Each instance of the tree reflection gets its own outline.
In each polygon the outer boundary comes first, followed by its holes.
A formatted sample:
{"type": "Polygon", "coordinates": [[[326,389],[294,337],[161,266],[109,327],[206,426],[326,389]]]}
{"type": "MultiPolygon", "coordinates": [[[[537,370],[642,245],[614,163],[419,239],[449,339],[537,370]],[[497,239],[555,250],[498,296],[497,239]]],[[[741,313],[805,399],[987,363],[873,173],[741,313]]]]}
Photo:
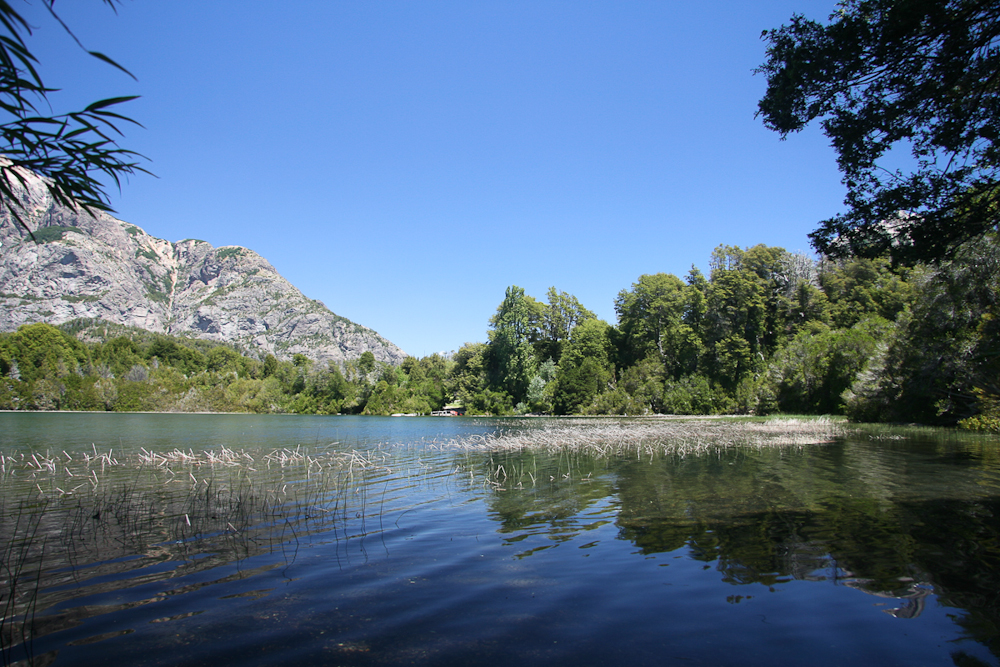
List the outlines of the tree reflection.
{"type": "MultiPolygon", "coordinates": [[[[482,463],[484,467],[533,471],[532,485],[526,486],[523,476],[498,485],[487,500],[504,540],[514,544],[532,535],[546,535],[554,544],[571,539],[596,524],[594,516],[614,517],[619,538],[635,544],[644,555],[684,550],[689,558],[713,565],[725,582],[738,586],[756,583],[771,587],[796,579],[847,586],[886,600],[884,611],[900,619],[918,618],[932,592],[940,603],[966,611],[956,622],[974,639],[1000,657],[1000,503],[997,461],[988,444],[847,441],[803,450],[732,451],[713,456],[642,459],[600,459],[566,454],[562,456],[519,454],[482,463]],[[598,507],[614,508],[602,514],[598,507]]],[[[538,547],[518,554],[523,558],[547,547],[538,547]]],[[[735,603],[748,596],[735,594],[728,600],[735,603]]]]}
{"type": "Polygon", "coordinates": [[[554,544],[538,546],[517,553],[516,557],[523,558],[574,538],[582,532],[610,523],[614,516],[609,512],[587,517],[588,509],[613,495],[613,480],[607,474],[608,460],[570,453],[551,455],[516,452],[512,453],[486,455],[466,463],[484,472],[494,492],[487,500],[491,515],[500,525],[498,531],[507,544],[515,545],[534,535],[543,535],[554,544]]]}

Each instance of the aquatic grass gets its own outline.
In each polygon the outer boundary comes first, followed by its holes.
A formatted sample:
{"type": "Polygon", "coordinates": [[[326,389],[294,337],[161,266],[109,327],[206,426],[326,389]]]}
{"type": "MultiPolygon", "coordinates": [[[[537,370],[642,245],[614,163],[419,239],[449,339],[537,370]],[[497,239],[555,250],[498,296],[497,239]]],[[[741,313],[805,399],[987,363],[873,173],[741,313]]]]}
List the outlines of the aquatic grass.
{"type": "Polygon", "coordinates": [[[812,419],[783,418],[764,421],[722,420],[631,420],[619,421],[565,420],[536,429],[464,437],[437,444],[437,448],[473,452],[517,452],[528,451],[549,452],[570,451],[598,456],[672,455],[683,456],[711,453],[734,447],[745,447],[757,449],[780,447],[802,447],[830,442],[848,430],[842,422],[826,418],[812,419]]]}
{"type": "Polygon", "coordinates": [[[617,461],[637,458],[651,462],[662,457],[684,458],[721,455],[727,450],[761,451],[767,449],[803,449],[832,442],[836,437],[850,433],[850,428],[842,419],[783,417],[764,420],[726,417],[694,418],[579,418],[551,420],[529,428],[507,428],[488,435],[474,435],[425,444],[430,449],[455,452],[454,469],[470,486],[480,486],[492,492],[594,484],[617,461]]]}
{"type": "Polygon", "coordinates": [[[375,451],[327,452],[312,454],[299,447],[292,449],[277,449],[256,456],[246,451],[226,448],[199,451],[174,449],[166,452],[154,452],[141,448],[138,453],[115,454],[113,449],[99,453],[95,446],[92,451],[72,455],[64,451],[57,454],[26,453],[22,452],[9,455],[0,452],[0,482],[33,480],[38,491],[44,495],[68,495],[99,486],[105,473],[147,469],[162,471],[171,476],[167,483],[177,481],[186,476],[194,485],[200,482],[195,473],[202,469],[237,468],[252,472],[265,469],[288,469],[300,467],[310,474],[327,470],[345,470],[349,473],[377,468],[382,464],[375,451]]]}
{"type": "MultiPolygon", "coordinates": [[[[33,545],[39,546],[44,553],[44,538],[40,546],[36,538],[41,522],[41,513],[27,511],[21,502],[13,515],[12,525],[3,531],[11,537],[4,542],[0,557],[0,659],[3,665],[13,664],[12,647],[18,644],[23,645],[27,664],[33,664],[34,656],[30,641],[30,633],[25,624],[13,622],[19,614],[23,617],[32,617],[37,607],[38,587],[30,582],[33,578],[36,582],[40,574],[40,563],[36,562],[37,571],[31,571],[32,561],[31,554],[33,545]]],[[[0,511],[6,516],[6,508],[0,503],[0,511]]]]}
{"type": "MultiPolygon", "coordinates": [[[[257,455],[226,448],[201,451],[119,453],[92,451],[72,455],[67,452],[0,454],[0,661],[4,665],[43,660],[32,652],[34,639],[79,623],[82,614],[109,613],[112,607],[80,607],[47,614],[47,610],[68,600],[130,588],[138,577],[147,582],[174,578],[276,552],[286,564],[294,560],[301,541],[323,533],[325,540],[351,540],[367,533],[369,477],[384,471],[384,456],[358,451],[313,454],[300,448],[280,449],[257,455]],[[15,505],[6,499],[20,497],[15,505]]],[[[147,603],[178,593],[172,590],[147,603]]]]}

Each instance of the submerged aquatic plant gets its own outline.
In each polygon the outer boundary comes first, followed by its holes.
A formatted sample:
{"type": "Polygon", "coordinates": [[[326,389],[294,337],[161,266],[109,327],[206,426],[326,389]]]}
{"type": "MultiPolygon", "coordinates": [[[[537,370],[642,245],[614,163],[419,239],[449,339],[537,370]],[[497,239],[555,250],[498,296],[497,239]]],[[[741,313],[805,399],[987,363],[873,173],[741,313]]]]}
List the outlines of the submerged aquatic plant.
{"type": "MultiPolygon", "coordinates": [[[[367,513],[367,494],[355,492],[365,476],[381,468],[372,451],[312,455],[301,448],[274,450],[260,457],[234,450],[151,452],[124,455],[98,452],[81,453],[0,455],[0,583],[0,659],[4,665],[45,661],[33,651],[33,640],[79,623],[83,617],[112,612],[120,606],[77,607],[51,614],[45,611],[69,599],[133,587],[132,578],[149,566],[173,561],[175,566],[140,575],[147,580],[165,580],[270,553],[280,553],[285,563],[294,558],[300,541],[321,532],[349,540],[359,534],[347,527],[367,513]],[[20,496],[18,503],[6,505],[5,498],[20,496]]],[[[183,591],[174,590],[128,605],[152,603],[183,591]]]]}

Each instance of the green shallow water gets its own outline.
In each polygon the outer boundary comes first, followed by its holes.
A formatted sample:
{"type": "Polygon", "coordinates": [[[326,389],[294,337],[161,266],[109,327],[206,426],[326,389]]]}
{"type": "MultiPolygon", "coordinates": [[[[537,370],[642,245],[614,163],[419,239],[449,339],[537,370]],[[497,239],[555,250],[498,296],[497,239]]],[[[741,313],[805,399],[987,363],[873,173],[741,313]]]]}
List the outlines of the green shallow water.
{"type": "Polygon", "coordinates": [[[430,419],[283,416],[27,414],[0,414],[0,453],[71,458],[112,450],[120,464],[141,451],[241,449],[255,458],[253,466],[179,465],[168,473],[150,466],[88,464],[97,481],[84,483],[82,470],[42,472],[23,467],[0,476],[6,567],[0,578],[5,613],[4,662],[30,658],[41,664],[357,664],[601,664],[754,665],[797,664],[1000,665],[1000,451],[996,440],[955,437],[944,432],[861,430],[834,443],[776,450],[737,449],[699,456],[595,457],[569,453],[460,452],[440,445],[461,436],[541,428],[546,420],[430,419]],[[316,461],[339,453],[368,452],[358,463],[334,468],[305,461],[263,464],[267,452],[299,449],[316,461]],[[30,549],[17,539],[27,525],[34,530],[30,549]]]}

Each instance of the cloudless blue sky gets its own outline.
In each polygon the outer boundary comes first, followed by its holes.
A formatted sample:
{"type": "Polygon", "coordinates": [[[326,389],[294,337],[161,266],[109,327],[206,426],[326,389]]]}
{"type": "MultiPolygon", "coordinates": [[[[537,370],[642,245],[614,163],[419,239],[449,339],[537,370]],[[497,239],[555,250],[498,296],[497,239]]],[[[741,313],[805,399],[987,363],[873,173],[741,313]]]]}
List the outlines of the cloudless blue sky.
{"type": "Polygon", "coordinates": [[[841,211],[844,192],[829,143],[815,127],[782,141],[753,117],[766,80],[751,73],[766,57],[761,31],[787,23],[795,12],[824,21],[834,8],[834,0],[737,0],[677,1],[371,2],[227,0],[125,0],[116,14],[96,0],[54,5],[85,46],[108,54],[134,73],[137,81],[89,57],[34,7],[17,5],[37,28],[31,42],[47,84],[64,89],[53,97],[53,111],[66,111],[103,97],[138,94],[142,98],[121,108],[145,127],[128,129],[122,145],[146,155],[157,178],[136,175],[111,195],[117,216],[171,242],[191,238],[254,249],[309,297],[323,301],[333,312],[370,327],[415,356],[456,349],[468,341],[486,341],[487,322],[511,284],[543,301],[549,285],[570,293],[605,320],[615,323],[614,297],[644,273],[669,272],[684,277],[693,263],[706,272],[711,250],[721,244],[748,246],[760,243],[809,252],[808,235],[820,221],[841,211]]]}

